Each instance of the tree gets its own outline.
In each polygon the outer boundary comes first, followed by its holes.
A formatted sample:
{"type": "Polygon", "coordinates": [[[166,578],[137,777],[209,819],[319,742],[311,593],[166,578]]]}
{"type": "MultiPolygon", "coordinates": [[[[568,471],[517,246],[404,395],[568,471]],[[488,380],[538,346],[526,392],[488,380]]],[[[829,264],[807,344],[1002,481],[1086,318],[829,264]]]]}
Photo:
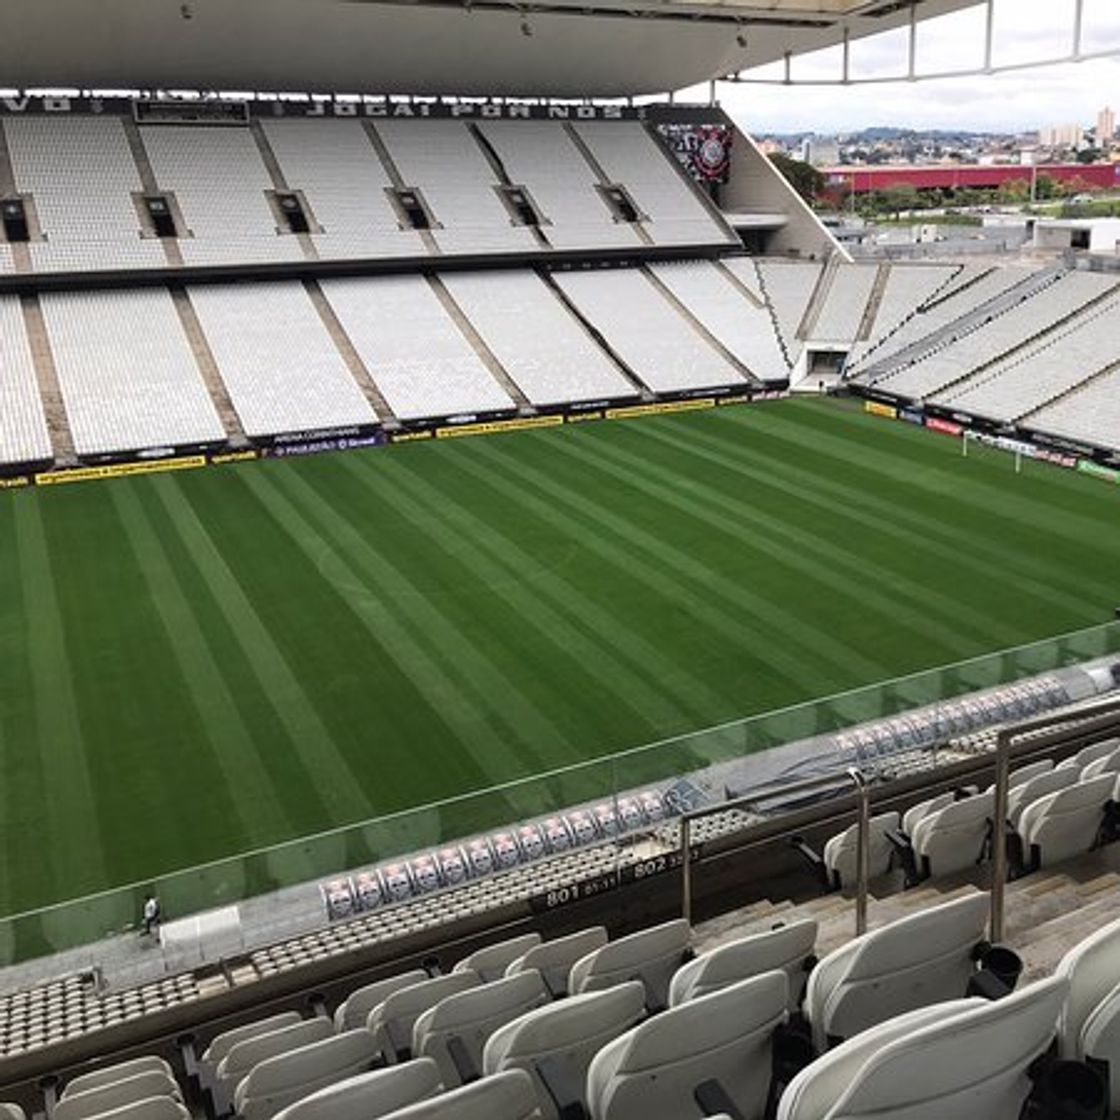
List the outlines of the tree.
{"type": "Polygon", "coordinates": [[[823,192],[826,184],[825,175],[809,164],[778,153],[770,157],[773,164],[794,189],[806,202],[811,203],[823,192]]]}

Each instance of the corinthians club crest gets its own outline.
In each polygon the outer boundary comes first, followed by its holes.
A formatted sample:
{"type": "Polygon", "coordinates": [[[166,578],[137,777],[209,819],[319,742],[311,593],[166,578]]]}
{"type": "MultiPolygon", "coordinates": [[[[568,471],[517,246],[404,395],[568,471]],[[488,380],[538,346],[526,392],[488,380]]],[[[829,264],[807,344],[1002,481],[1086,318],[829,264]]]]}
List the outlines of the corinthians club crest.
{"type": "Polygon", "coordinates": [[[727,127],[717,126],[702,126],[695,131],[692,147],[692,161],[694,172],[698,178],[708,181],[726,181],[730,158],[730,135],[727,127]]]}

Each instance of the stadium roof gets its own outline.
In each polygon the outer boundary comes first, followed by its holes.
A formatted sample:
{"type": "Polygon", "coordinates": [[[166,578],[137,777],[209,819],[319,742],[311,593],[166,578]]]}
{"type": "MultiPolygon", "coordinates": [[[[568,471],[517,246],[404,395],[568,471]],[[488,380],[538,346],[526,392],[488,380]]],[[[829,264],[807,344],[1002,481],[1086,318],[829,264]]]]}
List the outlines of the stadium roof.
{"type": "Polygon", "coordinates": [[[802,53],[907,24],[975,5],[977,0],[683,0],[190,0],[1,0],[0,15],[0,81],[16,88],[233,90],[573,97],[611,97],[663,92],[802,53]]]}

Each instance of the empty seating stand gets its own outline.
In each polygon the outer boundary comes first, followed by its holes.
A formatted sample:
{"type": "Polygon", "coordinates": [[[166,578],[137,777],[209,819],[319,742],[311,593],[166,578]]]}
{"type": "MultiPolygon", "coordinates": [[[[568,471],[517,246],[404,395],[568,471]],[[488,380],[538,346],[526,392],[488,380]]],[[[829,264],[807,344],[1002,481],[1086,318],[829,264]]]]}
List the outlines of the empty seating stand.
{"type": "Polygon", "coordinates": [[[1089,850],[1094,846],[1103,826],[1105,807],[1113,800],[1117,779],[1116,774],[1106,773],[1049,794],[1032,802],[1022,810],[1018,824],[1018,832],[1023,848],[1023,858],[1030,868],[1048,866],[1089,850]]]}
{"type": "Polygon", "coordinates": [[[277,1114],[276,1120],[373,1120],[413,1104],[438,1096],[443,1089],[436,1063],[429,1059],[419,1058],[401,1064],[348,1077],[303,1097],[277,1114]]]}
{"type": "Polygon", "coordinates": [[[484,1080],[448,1092],[437,1098],[413,1105],[388,1115],[387,1120],[542,1120],[548,1114],[540,1109],[532,1081],[523,1071],[514,1069],[488,1077],[484,1080]]]}
{"type": "Polygon", "coordinates": [[[676,919],[621,938],[592,951],[573,965],[569,980],[569,990],[574,994],[599,991],[628,980],[639,980],[644,987],[647,1007],[650,1011],[661,1010],[668,1005],[670,983],[675,971],[692,956],[690,946],[691,930],[688,921],[676,919]]]}

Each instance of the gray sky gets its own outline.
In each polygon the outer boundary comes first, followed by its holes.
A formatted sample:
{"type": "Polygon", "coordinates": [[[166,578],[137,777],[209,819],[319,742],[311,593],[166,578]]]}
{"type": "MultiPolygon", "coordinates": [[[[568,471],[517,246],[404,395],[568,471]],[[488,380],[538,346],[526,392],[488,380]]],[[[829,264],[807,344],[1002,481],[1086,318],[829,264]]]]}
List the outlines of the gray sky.
{"type": "MultiPolygon", "coordinates": [[[[1011,131],[1074,121],[1094,125],[1098,109],[1108,103],[1120,114],[1120,55],[1108,59],[1040,68],[987,77],[841,87],[719,86],[723,107],[752,132],[841,131],[876,125],[1011,131]]],[[[997,0],[994,61],[997,66],[1059,56],[1070,49],[1073,0],[997,0]]],[[[937,72],[981,65],[985,22],[980,8],[919,25],[918,72],[937,72]]],[[[852,76],[892,76],[906,70],[908,34],[902,30],[853,44],[851,56],[852,76]]],[[[1086,0],[1083,52],[1120,48],[1120,1],[1086,0]]],[[[838,49],[794,61],[794,77],[830,77],[840,73],[838,49]]],[[[776,68],[757,75],[778,76],[776,68]]]]}

